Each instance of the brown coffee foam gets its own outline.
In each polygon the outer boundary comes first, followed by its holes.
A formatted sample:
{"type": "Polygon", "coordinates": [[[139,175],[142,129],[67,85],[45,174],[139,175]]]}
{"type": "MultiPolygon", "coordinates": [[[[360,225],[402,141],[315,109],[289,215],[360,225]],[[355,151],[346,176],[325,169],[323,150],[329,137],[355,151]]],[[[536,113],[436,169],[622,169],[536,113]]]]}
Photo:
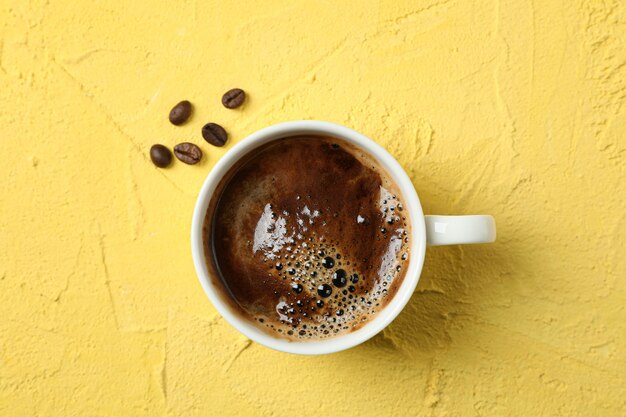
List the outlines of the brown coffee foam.
{"type": "MultiPolygon", "coordinates": [[[[359,328],[386,305],[395,294],[404,276],[404,268],[395,272],[396,264],[409,264],[399,258],[403,252],[408,255],[408,244],[402,231],[409,227],[400,213],[397,223],[389,225],[381,212],[382,190],[389,190],[389,195],[399,195],[393,183],[375,161],[351,145],[338,139],[313,136],[300,136],[275,141],[252,152],[231,169],[220,184],[205,218],[205,249],[211,274],[229,296],[233,309],[275,334],[284,336],[290,330],[295,333],[290,337],[302,339],[326,337],[359,328]],[[338,288],[330,282],[332,272],[341,266],[349,275],[357,273],[360,279],[352,293],[343,294],[349,286],[338,288]],[[332,250],[341,255],[333,269],[322,268],[316,252],[321,246],[330,254],[332,250]],[[401,239],[398,253],[393,253],[387,270],[380,269],[392,239],[401,239]],[[323,282],[332,286],[334,294],[328,298],[320,298],[315,288],[323,282]],[[265,247],[258,235],[255,249],[255,231],[264,230],[263,221],[270,227],[265,247]],[[291,323],[280,322],[286,316],[275,308],[283,300],[291,323]],[[293,282],[300,282],[305,289],[297,295],[290,286],[293,282]],[[365,299],[353,313],[351,301],[365,299]],[[326,302],[323,308],[313,307],[319,298],[326,302]],[[298,273],[292,276],[287,272],[290,267],[298,269],[298,273]],[[326,334],[319,328],[322,324],[327,331],[332,324],[332,331],[326,334]],[[276,270],[276,261],[284,264],[281,271],[276,270]],[[313,270],[318,271],[318,277],[309,277],[313,270]],[[313,262],[309,269],[304,268],[305,262],[313,262]],[[362,216],[366,221],[357,222],[357,216],[362,216]],[[343,316],[336,317],[340,309],[344,310],[343,316]],[[305,335],[299,334],[306,323],[305,335]]],[[[402,212],[397,208],[401,201],[388,201],[387,207],[394,205],[396,214],[402,212]]]]}

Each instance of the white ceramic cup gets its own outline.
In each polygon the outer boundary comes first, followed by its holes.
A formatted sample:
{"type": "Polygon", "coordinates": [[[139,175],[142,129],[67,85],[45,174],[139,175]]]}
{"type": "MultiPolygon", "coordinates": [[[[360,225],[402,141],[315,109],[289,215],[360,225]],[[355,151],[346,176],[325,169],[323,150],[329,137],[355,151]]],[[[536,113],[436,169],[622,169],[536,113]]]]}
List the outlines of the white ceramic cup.
{"type": "Polygon", "coordinates": [[[292,121],[269,126],[250,135],[235,145],[218,161],[201,188],[194,210],[191,231],[191,244],[194,263],[201,285],[218,312],[234,327],[249,339],[266,346],[284,352],[309,355],[333,353],[355,346],[371,338],[385,328],[403,309],[412,295],[420,277],[427,245],[443,245],[493,242],[496,235],[494,218],[487,215],[457,216],[425,216],[413,184],[401,166],[386,150],[364,135],[341,125],[319,121],[292,121]],[[299,135],[312,135],[336,137],[352,143],[373,156],[395,181],[403,197],[405,209],[410,218],[411,232],[411,246],[410,263],[402,284],[393,298],[368,324],[353,332],[321,340],[300,342],[274,337],[241,316],[223,299],[228,293],[216,287],[215,281],[219,282],[219,276],[213,281],[209,275],[204,249],[202,228],[208,206],[221,179],[237,161],[254,149],[276,139],[299,135]]]}

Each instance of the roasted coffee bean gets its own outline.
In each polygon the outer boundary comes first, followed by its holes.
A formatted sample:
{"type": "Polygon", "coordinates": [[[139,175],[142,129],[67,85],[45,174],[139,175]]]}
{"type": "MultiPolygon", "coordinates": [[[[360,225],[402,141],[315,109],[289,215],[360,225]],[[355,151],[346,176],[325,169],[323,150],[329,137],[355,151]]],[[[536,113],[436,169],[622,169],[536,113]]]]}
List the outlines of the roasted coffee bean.
{"type": "Polygon", "coordinates": [[[181,161],[187,164],[192,165],[197,164],[201,160],[203,155],[201,150],[197,145],[190,143],[186,142],[178,144],[174,148],[174,153],[177,158],[181,161]]]}
{"type": "Polygon", "coordinates": [[[202,129],[202,135],[205,140],[210,144],[215,146],[220,147],[224,145],[228,137],[227,133],[224,128],[217,124],[213,123],[207,123],[202,129]]]}
{"type": "Polygon", "coordinates": [[[157,167],[164,168],[170,165],[172,158],[172,153],[168,148],[163,145],[159,144],[154,144],[150,149],[150,157],[152,161],[157,167]]]}
{"type": "Polygon", "coordinates": [[[186,100],[180,102],[175,106],[171,110],[169,114],[169,120],[172,124],[176,125],[180,125],[184,123],[189,117],[191,115],[192,107],[191,103],[186,100]]]}
{"type": "Polygon", "coordinates": [[[235,88],[228,91],[223,95],[222,99],[222,103],[226,108],[233,109],[238,107],[242,105],[245,100],[246,96],[244,90],[237,88],[235,88]]]}

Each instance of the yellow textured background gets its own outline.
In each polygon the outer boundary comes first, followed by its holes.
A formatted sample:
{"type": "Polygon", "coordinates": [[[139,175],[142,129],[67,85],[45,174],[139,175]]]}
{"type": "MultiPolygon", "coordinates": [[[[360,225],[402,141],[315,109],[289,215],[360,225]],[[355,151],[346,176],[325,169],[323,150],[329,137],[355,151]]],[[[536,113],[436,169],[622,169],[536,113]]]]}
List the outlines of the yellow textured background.
{"type": "Polygon", "coordinates": [[[626,409],[626,264],[625,259],[626,9],[620,0],[500,1],[211,1],[146,2],[132,1],[0,1],[0,416],[534,416],[623,416],[626,409]],[[189,226],[196,193],[207,174],[226,149],[212,148],[202,141],[199,128],[208,120],[223,124],[231,134],[230,146],[248,134],[273,122],[311,118],[339,122],[364,133],[385,146],[410,173],[427,214],[493,213],[498,223],[498,242],[487,246],[429,248],[422,278],[408,307],[388,329],[359,348],[324,357],[299,357],[275,352],[247,341],[218,316],[198,285],[190,254],[189,226]],[[197,142],[207,154],[203,164],[191,167],[176,161],[170,169],[158,170],[149,162],[148,149],[155,141],[171,146],[182,141],[197,142]],[[187,98],[197,106],[192,120],[181,128],[166,122],[172,104],[187,98]],[[250,92],[245,108],[233,112],[220,106],[221,93],[236,85],[250,92]]]}

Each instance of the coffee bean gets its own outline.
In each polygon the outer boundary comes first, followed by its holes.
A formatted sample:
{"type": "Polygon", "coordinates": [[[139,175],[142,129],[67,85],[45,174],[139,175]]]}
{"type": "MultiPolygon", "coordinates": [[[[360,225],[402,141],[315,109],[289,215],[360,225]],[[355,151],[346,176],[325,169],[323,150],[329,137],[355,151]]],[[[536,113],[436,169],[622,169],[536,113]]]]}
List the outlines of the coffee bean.
{"type": "Polygon", "coordinates": [[[222,103],[226,108],[233,109],[238,107],[242,105],[245,100],[246,96],[244,90],[237,88],[235,88],[228,91],[223,95],[222,99],[222,103]]]}
{"type": "Polygon", "coordinates": [[[150,149],[150,157],[152,161],[157,167],[164,168],[170,165],[172,158],[171,152],[168,148],[163,145],[159,144],[154,144],[150,149]]]}
{"type": "Polygon", "coordinates": [[[175,106],[171,110],[169,114],[169,120],[172,124],[176,125],[180,125],[184,123],[188,119],[190,115],[192,110],[192,106],[190,102],[185,100],[180,102],[175,106]]]}
{"type": "Polygon", "coordinates": [[[213,123],[207,123],[202,129],[202,135],[205,140],[210,144],[215,146],[220,147],[224,145],[228,137],[227,133],[224,128],[217,124],[213,123]]]}
{"type": "Polygon", "coordinates": [[[181,161],[187,164],[192,165],[197,164],[201,160],[203,155],[201,150],[197,145],[190,143],[186,142],[178,144],[174,148],[174,153],[177,158],[181,161]]]}

